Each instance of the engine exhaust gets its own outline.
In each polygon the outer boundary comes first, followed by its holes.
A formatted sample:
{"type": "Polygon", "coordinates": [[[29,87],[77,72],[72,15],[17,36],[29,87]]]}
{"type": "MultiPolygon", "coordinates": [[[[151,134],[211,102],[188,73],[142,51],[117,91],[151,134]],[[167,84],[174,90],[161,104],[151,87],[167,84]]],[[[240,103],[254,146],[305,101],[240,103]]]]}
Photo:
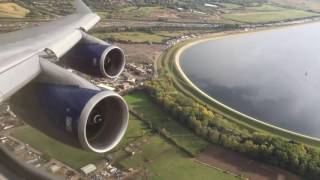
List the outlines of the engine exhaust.
{"type": "Polygon", "coordinates": [[[78,133],[79,139],[81,143],[84,148],[98,153],[103,153],[109,151],[115,147],[119,143],[123,136],[127,127],[128,123],[128,108],[122,97],[113,93],[105,91],[107,92],[100,93],[90,99],[90,101],[86,104],[81,113],[79,121],[78,133]]]}

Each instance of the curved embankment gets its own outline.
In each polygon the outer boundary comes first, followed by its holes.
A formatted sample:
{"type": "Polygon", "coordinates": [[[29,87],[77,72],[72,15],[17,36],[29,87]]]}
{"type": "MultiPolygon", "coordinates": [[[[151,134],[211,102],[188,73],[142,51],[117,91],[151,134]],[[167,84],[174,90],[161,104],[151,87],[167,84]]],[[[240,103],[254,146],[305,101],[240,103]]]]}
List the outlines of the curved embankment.
{"type": "Polygon", "coordinates": [[[266,123],[259,120],[246,115],[227,106],[216,100],[210,96],[205,93],[191,82],[182,70],[180,66],[180,56],[184,50],[196,44],[201,43],[206,41],[210,41],[220,39],[232,36],[237,36],[245,34],[243,33],[235,33],[231,34],[227,33],[216,33],[216,34],[207,36],[202,38],[190,40],[180,43],[175,46],[171,48],[166,50],[160,57],[157,65],[160,72],[162,68],[166,74],[172,77],[176,89],[195,100],[200,102],[204,104],[213,111],[229,120],[234,122],[241,126],[246,128],[250,130],[258,130],[263,131],[279,136],[298,141],[317,148],[320,148],[320,139],[311,137],[291,131],[266,123]]]}

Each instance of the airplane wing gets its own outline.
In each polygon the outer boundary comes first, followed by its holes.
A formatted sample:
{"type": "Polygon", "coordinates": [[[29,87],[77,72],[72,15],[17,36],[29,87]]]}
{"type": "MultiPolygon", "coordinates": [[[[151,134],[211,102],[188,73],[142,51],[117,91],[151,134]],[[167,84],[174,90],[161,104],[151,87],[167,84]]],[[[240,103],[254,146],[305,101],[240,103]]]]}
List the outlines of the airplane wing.
{"type": "Polygon", "coordinates": [[[50,50],[58,58],[62,57],[67,52],[82,39],[82,32],[85,32],[91,29],[100,19],[97,15],[93,13],[84,5],[82,1],[75,0],[76,13],[65,17],[51,23],[49,23],[43,26],[32,28],[10,33],[0,35],[0,102],[7,99],[25,85],[37,76],[41,71],[39,60],[39,55],[43,53],[44,50],[50,50]]]}
{"type": "Polygon", "coordinates": [[[116,146],[124,135],[128,122],[128,108],[123,98],[113,91],[104,91],[82,78],[64,69],[61,65],[69,67],[92,76],[115,78],[121,73],[125,65],[123,50],[85,33],[101,19],[80,0],[75,0],[76,12],[56,21],[37,27],[0,35],[0,102],[8,100],[15,113],[30,125],[48,135],[68,145],[99,153],[103,153],[110,150],[116,146]]]}

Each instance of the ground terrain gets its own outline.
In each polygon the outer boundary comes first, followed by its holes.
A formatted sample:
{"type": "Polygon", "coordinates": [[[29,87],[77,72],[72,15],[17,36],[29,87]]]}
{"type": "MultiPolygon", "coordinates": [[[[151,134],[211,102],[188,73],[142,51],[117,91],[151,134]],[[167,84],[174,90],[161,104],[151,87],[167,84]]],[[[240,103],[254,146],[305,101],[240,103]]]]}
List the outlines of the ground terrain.
{"type": "MultiPolygon", "coordinates": [[[[285,0],[247,1],[243,0],[237,1],[210,1],[210,6],[205,5],[208,1],[199,0],[195,1],[185,0],[178,0],[174,2],[166,1],[151,1],[148,3],[142,3],[138,1],[129,2],[124,0],[117,1],[105,0],[107,1],[91,0],[84,1],[89,4],[91,8],[97,12],[104,19],[121,19],[142,20],[186,22],[193,22],[228,23],[255,23],[302,18],[316,16],[320,6],[320,2],[313,0],[285,0]],[[256,16],[259,18],[252,18],[256,16]]],[[[23,17],[28,14],[29,17],[56,17],[72,13],[73,11],[71,0],[65,1],[55,1],[51,0],[47,1],[40,0],[32,1],[24,1],[19,0],[13,1],[15,5],[10,7],[21,6],[28,10],[16,10],[23,14],[16,15],[17,12],[4,10],[0,8],[0,17],[23,17]],[[31,13],[25,13],[29,11],[31,13]]],[[[1,3],[0,1],[1,6],[8,6],[8,3],[1,3]]]]}
{"type": "Polygon", "coordinates": [[[197,160],[210,165],[223,169],[227,169],[237,174],[241,174],[250,179],[269,180],[298,180],[301,178],[297,176],[280,169],[258,162],[234,152],[220,147],[215,145],[210,145],[207,149],[197,156],[197,160]]]}
{"type": "Polygon", "coordinates": [[[0,3],[0,17],[6,17],[19,18],[23,18],[30,12],[29,10],[14,3],[0,3]]]}
{"type": "Polygon", "coordinates": [[[178,36],[191,34],[193,32],[191,31],[156,31],[144,32],[134,31],[132,32],[107,32],[101,33],[97,32],[93,33],[93,35],[102,39],[110,40],[118,42],[137,43],[145,43],[152,44],[150,43],[159,44],[163,44],[168,40],[172,39],[178,36]]]}
{"type": "Polygon", "coordinates": [[[271,0],[271,2],[275,3],[281,6],[289,7],[293,8],[304,9],[311,11],[320,12],[320,2],[317,0],[271,0]]]}
{"type": "MultiPolygon", "coordinates": [[[[167,114],[158,109],[157,105],[153,104],[151,100],[146,94],[140,92],[127,95],[126,99],[131,106],[130,107],[141,114],[147,119],[151,120],[153,122],[153,126],[163,128],[172,133],[173,137],[185,147],[192,150],[197,154],[194,160],[221,169],[225,170],[230,171],[235,174],[241,175],[250,179],[268,180],[268,179],[291,180],[296,180],[301,178],[288,172],[257,161],[253,160],[233,151],[227,150],[215,145],[210,145],[198,139],[199,138],[189,130],[179,127],[178,128],[179,124],[172,119],[169,121],[163,118],[167,114]]],[[[134,157],[133,159],[135,162],[136,160],[134,157]]]]}
{"type": "MultiPolygon", "coordinates": [[[[133,175],[134,179],[148,177],[152,179],[179,179],[183,177],[183,179],[194,179],[198,178],[205,179],[212,179],[231,180],[240,178],[233,175],[202,164],[196,161],[187,154],[148,127],[146,123],[131,115],[128,129],[124,138],[116,149],[104,155],[112,155],[114,158],[114,163],[126,170],[133,168],[137,172],[133,175]],[[124,150],[127,147],[132,147],[136,153],[133,157],[124,150]]],[[[64,162],[71,167],[77,169],[89,163],[101,164],[102,156],[69,147],[60,143],[55,140],[50,138],[38,131],[29,127],[18,129],[12,133],[13,136],[29,144],[40,151],[49,155],[53,158],[58,160],[64,162]]],[[[135,93],[125,97],[128,102],[130,107],[134,108],[138,112],[142,113],[146,119],[151,119],[154,127],[166,128],[182,145],[186,147],[191,151],[198,153],[207,147],[208,143],[195,135],[172,120],[151,102],[145,94],[141,93],[135,93]]]]}
{"type": "Polygon", "coordinates": [[[19,129],[11,134],[15,137],[22,140],[24,142],[29,144],[35,148],[48,155],[67,164],[71,167],[77,169],[79,169],[84,166],[90,163],[95,162],[96,162],[102,158],[104,156],[93,153],[86,152],[63,144],[62,144],[55,140],[30,127],[25,127],[27,128],[23,128],[19,129]]]}
{"type": "Polygon", "coordinates": [[[123,49],[126,55],[126,61],[132,63],[132,62],[141,63],[153,63],[159,57],[162,52],[166,47],[165,45],[160,45],[162,44],[157,45],[141,44],[136,44],[116,43],[116,45],[117,45],[123,49]]]}
{"type": "MultiPolygon", "coordinates": [[[[133,93],[125,97],[131,109],[138,113],[142,117],[131,116],[128,130],[120,145],[113,151],[104,155],[98,155],[71,148],[53,140],[29,127],[19,129],[11,135],[20,139],[46,154],[65,163],[76,170],[89,163],[101,165],[104,156],[111,155],[115,158],[113,163],[125,170],[132,168],[135,170],[131,179],[144,179],[148,177],[154,179],[240,179],[231,174],[240,175],[254,179],[299,179],[295,175],[249,159],[238,154],[212,145],[194,134],[188,129],[183,127],[172,118],[163,112],[143,93],[133,93]],[[166,129],[175,141],[179,142],[178,146],[157,133],[156,129],[166,129]],[[136,155],[132,156],[124,149],[128,146],[135,150],[136,155]],[[190,157],[181,147],[192,153],[196,154],[196,158],[190,157]],[[140,117],[151,122],[152,127],[142,121],[140,117]],[[223,170],[218,170],[209,166],[217,167],[223,170]],[[199,161],[208,165],[202,165],[199,161]]],[[[245,25],[250,24],[260,24],[277,21],[284,21],[303,18],[308,18],[320,15],[320,1],[314,0],[276,0],[256,1],[234,0],[225,1],[177,0],[174,4],[163,1],[152,1],[155,3],[138,3],[141,1],[111,0],[85,0],[90,6],[95,11],[102,17],[102,22],[98,26],[106,31],[91,32],[95,36],[112,42],[124,49],[128,63],[154,63],[163,52],[168,50],[168,41],[178,39],[185,35],[215,32],[216,28],[210,27],[203,28],[204,25],[225,24],[245,25]],[[203,5],[209,2],[217,7],[207,7],[203,5]]],[[[70,1],[39,0],[9,1],[4,3],[0,2],[0,31],[7,32],[34,26],[38,26],[44,22],[52,20],[73,12],[70,1]]],[[[169,72],[173,70],[161,61],[157,65],[169,72]]],[[[165,61],[172,60],[173,51],[161,58],[165,61]]],[[[182,81],[178,77],[176,81],[182,81]]]]}
{"type": "Polygon", "coordinates": [[[165,129],[172,137],[174,139],[178,142],[189,151],[195,154],[197,154],[203,150],[208,146],[208,142],[207,142],[193,133],[189,130],[187,128],[183,127],[169,116],[162,112],[161,109],[156,106],[147,95],[141,92],[126,96],[126,99],[132,109],[137,112],[144,118],[151,122],[152,128],[157,129],[165,129]]]}

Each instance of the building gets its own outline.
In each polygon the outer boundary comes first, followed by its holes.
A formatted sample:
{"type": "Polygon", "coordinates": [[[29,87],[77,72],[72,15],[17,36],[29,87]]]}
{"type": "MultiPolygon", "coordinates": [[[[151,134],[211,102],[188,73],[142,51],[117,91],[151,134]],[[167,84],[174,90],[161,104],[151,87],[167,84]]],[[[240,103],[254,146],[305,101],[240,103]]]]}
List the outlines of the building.
{"type": "Polygon", "coordinates": [[[86,175],[87,175],[93,172],[97,169],[95,165],[91,164],[89,164],[81,168],[81,171],[86,175]]]}
{"type": "Polygon", "coordinates": [[[218,8],[218,6],[214,4],[205,3],[204,6],[207,7],[218,8]]]}
{"type": "Polygon", "coordinates": [[[5,136],[0,136],[0,140],[4,140],[8,138],[5,136]]]}
{"type": "Polygon", "coordinates": [[[32,164],[38,162],[38,158],[34,158],[25,162],[28,164],[32,164]]]}
{"type": "Polygon", "coordinates": [[[113,174],[115,174],[117,172],[117,168],[114,167],[110,169],[110,173],[113,174]]]}
{"type": "Polygon", "coordinates": [[[22,144],[20,144],[14,148],[14,151],[17,152],[23,150],[25,147],[25,145],[21,143],[22,144]]]}
{"type": "Polygon", "coordinates": [[[50,172],[54,174],[60,170],[62,168],[60,166],[53,164],[55,165],[50,166],[49,168],[50,172]]]}
{"type": "Polygon", "coordinates": [[[114,91],[116,89],[114,88],[101,83],[100,83],[98,84],[97,85],[97,86],[103,89],[108,90],[114,91]]]}
{"type": "Polygon", "coordinates": [[[7,125],[9,126],[5,126],[3,129],[3,130],[7,130],[13,128],[15,126],[13,125],[7,125]]]}

